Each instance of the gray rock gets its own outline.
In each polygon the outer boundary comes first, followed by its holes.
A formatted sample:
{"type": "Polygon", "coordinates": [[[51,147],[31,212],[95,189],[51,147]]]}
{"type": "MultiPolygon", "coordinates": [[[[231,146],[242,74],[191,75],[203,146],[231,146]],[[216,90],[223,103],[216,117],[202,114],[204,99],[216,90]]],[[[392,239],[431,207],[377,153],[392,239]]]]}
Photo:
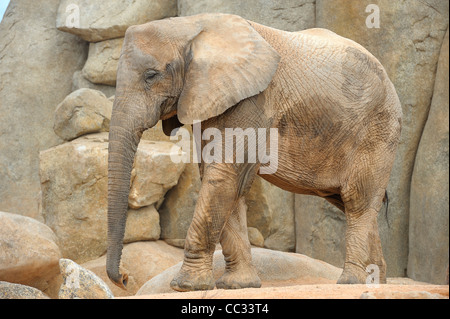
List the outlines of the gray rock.
{"type": "Polygon", "coordinates": [[[248,227],[248,234],[249,240],[251,245],[258,247],[264,247],[264,238],[260,231],[256,228],[252,227],[248,227]]]}
{"type": "Polygon", "coordinates": [[[217,0],[178,0],[178,15],[185,16],[208,12],[213,13],[226,13],[239,15],[249,20],[275,28],[288,31],[299,31],[305,29],[314,27],[315,21],[315,1],[313,0],[253,0],[242,1],[238,0],[229,0],[225,1],[217,0]]]}
{"type": "Polygon", "coordinates": [[[68,141],[85,134],[109,131],[109,125],[112,112],[112,104],[102,92],[92,89],[84,88],[73,92],[66,97],[57,107],[55,111],[54,122],[54,132],[63,139],[68,141]]]}
{"type": "MultiPolygon", "coordinates": [[[[98,133],[83,136],[72,141],[44,151],[40,155],[40,171],[42,191],[42,206],[45,222],[55,233],[58,238],[63,256],[80,263],[99,257],[106,251],[107,217],[107,177],[108,155],[108,133],[98,133]]],[[[166,191],[175,185],[184,167],[184,163],[175,164],[169,159],[174,144],[167,142],[154,142],[142,140],[139,146],[136,155],[132,176],[129,204],[131,208],[139,210],[130,210],[127,231],[125,235],[125,242],[136,240],[155,240],[159,238],[160,230],[159,219],[153,205],[162,199],[166,191]]]]}
{"type": "Polygon", "coordinates": [[[39,151],[57,145],[63,141],[53,132],[53,115],[55,108],[71,91],[73,73],[82,67],[87,55],[87,44],[74,35],[58,31],[55,26],[56,12],[60,0],[43,0],[29,1],[11,0],[0,26],[0,139],[0,210],[21,214],[42,220],[39,214],[40,189],[39,178],[39,151]]]}
{"type": "Polygon", "coordinates": [[[88,58],[82,70],[83,77],[93,83],[114,86],[116,85],[116,81],[118,62],[123,42],[123,38],[116,38],[118,39],[107,40],[95,43],[90,43],[89,48],[89,53],[88,58]]]}
{"type": "Polygon", "coordinates": [[[102,279],[101,279],[91,271],[84,268],[69,259],[62,259],[59,261],[60,271],[63,277],[63,283],[60,288],[58,297],[61,299],[113,299],[114,296],[109,288],[102,279]]]}
{"type": "Polygon", "coordinates": [[[0,299],[51,299],[41,291],[35,288],[19,284],[16,284],[3,281],[0,281],[0,299]]]}
{"type": "MultiPolygon", "coordinates": [[[[315,279],[330,282],[336,282],[343,270],[321,261],[313,259],[303,255],[270,250],[262,248],[252,248],[252,261],[262,282],[267,282],[308,279],[315,278],[315,279]]],[[[142,286],[136,295],[142,295],[174,292],[170,287],[170,283],[181,267],[181,263],[178,263],[160,274],[154,277],[142,286]]],[[[214,253],[213,268],[213,274],[216,280],[224,273],[225,265],[221,249],[214,253]]]]}
{"type": "Polygon", "coordinates": [[[160,218],[159,214],[154,205],[149,206],[143,207],[136,210],[134,209],[129,209],[127,213],[127,219],[124,239],[124,243],[130,243],[139,241],[154,240],[159,240],[161,231],[160,224],[160,218]]]}
{"type": "Polygon", "coordinates": [[[293,252],[295,248],[294,203],[294,194],[283,190],[257,176],[252,185],[249,192],[245,198],[247,206],[247,225],[258,229],[264,237],[264,247],[276,250],[293,252]]]}
{"type": "Polygon", "coordinates": [[[159,210],[161,218],[161,238],[165,240],[169,243],[178,247],[182,244],[184,247],[184,241],[193,216],[201,185],[199,173],[198,164],[194,163],[188,163],[180,177],[177,185],[167,192],[163,203],[159,210]]]}
{"type": "Polygon", "coordinates": [[[44,224],[34,219],[16,214],[0,212],[0,280],[14,283],[18,283],[35,287],[44,291],[48,281],[52,279],[58,272],[58,261],[61,256],[61,252],[57,245],[57,238],[51,229],[44,224]]]}
{"type": "Polygon", "coordinates": [[[171,160],[172,154],[176,154],[180,148],[174,144],[169,142],[161,142],[142,140],[139,145],[131,176],[131,187],[129,197],[129,207],[135,209],[153,204],[158,205],[168,190],[177,185],[179,179],[185,167],[185,163],[176,163],[171,160]]]}
{"type": "Polygon", "coordinates": [[[115,87],[106,85],[98,84],[93,83],[88,80],[82,75],[82,71],[80,70],[79,70],[74,72],[72,79],[72,91],[75,91],[82,88],[87,88],[97,90],[102,92],[106,95],[105,96],[109,98],[114,96],[115,94],[115,87]]]}
{"type": "Polygon", "coordinates": [[[96,42],[114,38],[123,37],[127,28],[132,25],[140,24],[159,19],[177,15],[176,0],[154,0],[150,1],[146,0],[122,1],[118,0],[110,1],[66,0],[61,0],[58,10],[58,14],[56,20],[56,25],[59,30],[75,34],[90,42],[96,42]]]}
{"type": "Polygon", "coordinates": [[[335,266],[340,267],[344,266],[345,256],[345,242],[346,220],[345,215],[337,208],[322,198],[308,195],[301,195],[295,194],[295,222],[296,244],[296,252],[302,254],[318,259],[323,260],[335,266]]]}
{"type": "Polygon", "coordinates": [[[433,96],[429,114],[420,142],[415,161],[411,185],[411,189],[409,225],[409,241],[408,276],[414,279],[437,284],[447,284],[447,275],[449,259],[449,88],[449,35],[448,30],[442,46],[437,71],[433,96]]]}

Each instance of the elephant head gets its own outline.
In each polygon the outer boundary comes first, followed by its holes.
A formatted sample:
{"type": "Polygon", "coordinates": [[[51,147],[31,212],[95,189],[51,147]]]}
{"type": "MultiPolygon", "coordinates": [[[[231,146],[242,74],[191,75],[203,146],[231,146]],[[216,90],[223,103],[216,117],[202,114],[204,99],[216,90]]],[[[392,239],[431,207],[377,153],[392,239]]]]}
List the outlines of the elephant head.
{"type": "Polygon", "coordinates": [[[112,281],[120,287],[125,288],[128,275],[119,273],[119,265],[122,252],[130,186],[130,179],[135,153],[143,131],[154,126],[161,118],[165,134],[170,134],[172,129],[183,124],[192,124],[194,120],[202,121],[219,115],[242,100],[255,95],[266,89],[276,71],[280,57],[277,53],[247,21],[237,16],[217,14],[172,18],[130,27],[126,32],[118,67],[116,93],[110,126],[108,168],[108,227],[107,274],[112,281]]]}

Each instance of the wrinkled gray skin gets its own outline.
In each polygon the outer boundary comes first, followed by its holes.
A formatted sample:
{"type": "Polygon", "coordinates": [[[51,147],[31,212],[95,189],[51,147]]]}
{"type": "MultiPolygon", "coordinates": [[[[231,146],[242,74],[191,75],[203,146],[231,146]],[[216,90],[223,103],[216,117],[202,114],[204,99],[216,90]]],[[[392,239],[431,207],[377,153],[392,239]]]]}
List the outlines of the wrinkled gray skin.
{"type": "MultiPolygon", "coordinates": [[[[172,18],[131,27],[127,30],[119,63],[116,94],[110,128],[109,145],[108,224],[107,272],[110,279],[120,287],[125,287],[128,275],[120,273],[119,266],[122,250],[132,166],[136,149],[143,131],[153,126],[162,118],[165,133],[182,124],[192,124],[194,120],[202,120],[202,130],[212,126],[224,133],[225,128],[277,128],[279,133],[278,170],[273,174],[261,176],[268,181],[288,191],[322,197],[345,212],[347,220],[345,265],[338,283],[366,283],[367,265],[374,264],[380,268],[380,282],[385,282],[386,267],[378,234],[377,215],[381,207],[395,155],[401,128],[401,107],[394,88],[381,64],[366,50],[354,42],[322,29],[314,29],[293,33],[272,29],[232,15],[205,14],[196,16],[172,18]]],[[[183,291],[203,289],[259,287],[261,283],[252,264],[246,225],[244,197],[262,163],[201,163],[202,184],[192,223],[187,234],[183,267],[171,283],[173,289],[183,291]],[[215,284],[212,274],[212,255],[218,241],[222,246],[227,268],[224,274],[215,284]]]]}

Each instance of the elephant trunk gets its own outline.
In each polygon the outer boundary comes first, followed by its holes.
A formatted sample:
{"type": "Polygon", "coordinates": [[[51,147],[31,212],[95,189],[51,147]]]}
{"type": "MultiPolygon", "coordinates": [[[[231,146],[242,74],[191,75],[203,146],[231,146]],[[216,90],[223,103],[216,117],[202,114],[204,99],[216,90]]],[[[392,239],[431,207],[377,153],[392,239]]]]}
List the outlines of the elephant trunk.
{"type": "Polygon", "coordinates": [[[128,276],[120,273],[119,267],[122,253],[128,205],[128,200],[130,188],[130,179],[135,155],[140,138],[142,134],[142,130],[136,130],[136,125],[129,125],[133,122],[129,115],[121,112],[113,112],[111,122],[109,136],[108,163],[108,213],[107,217],[108,221],[107,261],[106,266],[107,273],[112,282],[125,290],[128,276]]]}

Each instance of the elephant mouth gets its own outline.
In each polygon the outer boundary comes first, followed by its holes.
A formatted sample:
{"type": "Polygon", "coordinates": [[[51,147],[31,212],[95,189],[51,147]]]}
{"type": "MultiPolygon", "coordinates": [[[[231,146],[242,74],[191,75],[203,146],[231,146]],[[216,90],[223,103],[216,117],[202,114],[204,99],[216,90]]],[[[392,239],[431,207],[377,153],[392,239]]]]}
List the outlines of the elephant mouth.
{"type": "Polygon", "coordinates": [[[176,111],[174,111],[161,118],[163,131],[166,136],[171,136],[172,131],[184,125],[179,121],[176,111]]]}

